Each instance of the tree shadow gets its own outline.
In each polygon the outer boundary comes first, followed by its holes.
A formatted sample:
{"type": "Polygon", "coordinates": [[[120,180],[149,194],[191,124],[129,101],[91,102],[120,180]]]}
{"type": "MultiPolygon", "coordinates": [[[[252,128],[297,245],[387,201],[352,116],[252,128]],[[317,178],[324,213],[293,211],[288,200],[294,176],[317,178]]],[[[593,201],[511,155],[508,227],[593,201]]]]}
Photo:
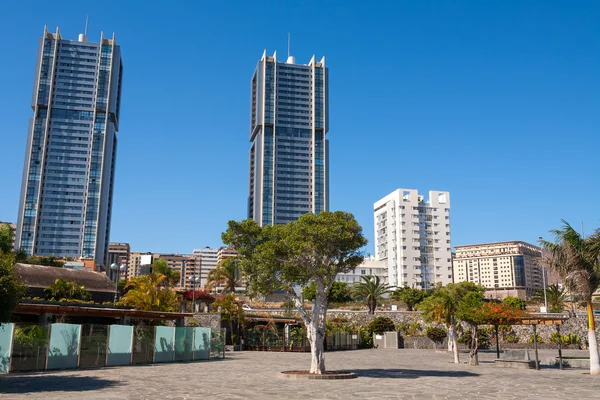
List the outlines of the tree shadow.
{"type": "Polygon", "coordinates": [[[64,391],[68,392],[79,391],[90,391],[113,387],[120,385],[118,381],[103,379],[95,377],[75,376],[39,375],[6,375],[0,377],[0,393],[9,393],[13,394],[34,393],[64,391]]]}
{"type": "Polygon", "coordinates": [[[428,370],[404,369],[379,369],[376,368],[372,369],[362,369],[344,370],[344,372],[350,372],[355,373],[358,377],[375,378],[415,379],[423,377],[448,377],[452,378],[471,377],[479,376],[479,374],[466,371],[450,371],[428,370]]]}

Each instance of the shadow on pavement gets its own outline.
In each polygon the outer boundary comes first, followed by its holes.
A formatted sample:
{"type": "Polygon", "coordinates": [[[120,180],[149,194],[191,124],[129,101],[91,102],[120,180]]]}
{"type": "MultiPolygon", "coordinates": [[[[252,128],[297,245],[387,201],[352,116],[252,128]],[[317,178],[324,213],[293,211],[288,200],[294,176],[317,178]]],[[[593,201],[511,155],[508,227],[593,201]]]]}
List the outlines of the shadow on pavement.
{"type": "Polygon", "coordinates": [[[30,393],[52,392],[63,391],[70,392],[99,390],[106,388],[118,386],[120,382],[100,378],[83,376],[31,375],[16,376],[12,375],[0,376],[0,394],[5,393],[11,393],[15,394],[30,393]]]}
{"type": "Polygon", "coordinates": [[[416,379],[422,377],[449,377],[453,378],[470,377],[474,377],[479,376],[479,374],[466,371],[446,371],[426,370],[404,369],[355,369],[353,370],[344,370],[346,371],[355,373],[358,377],[377,378],[383,378],[416,379]]]}

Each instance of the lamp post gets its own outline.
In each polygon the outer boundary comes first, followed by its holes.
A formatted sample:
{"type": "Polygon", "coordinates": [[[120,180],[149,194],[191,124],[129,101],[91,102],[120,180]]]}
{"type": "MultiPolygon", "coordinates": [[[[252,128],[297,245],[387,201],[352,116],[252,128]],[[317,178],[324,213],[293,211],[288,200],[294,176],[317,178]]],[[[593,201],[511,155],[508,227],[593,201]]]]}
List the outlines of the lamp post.
{"type": "Polygon", "coordinates": [[[114,264],[111,264],[110,268],[115,276],[115,290],[114,303],[116,303],[118,299],[118,284],[120,276],[120,275],[119,271],[123,272],[126,270],[127,266],[126,265],[122,265],[119,267],[116,263],[112,263],[114,264]]]}
{"type": "MultiPolygon", "coordinates": [[[[542,271],[543,285],[544,297],[544,301],[546,313],[548,312],[547,296],[546,289],[545,269],[545,268],[543,264],[543,259],[542,262],[542,271]]],[[[541,246],[543,239],[542,237],[539,237],[538,240],[540,242],[540,246],[541,246]]],[[[543,257],[543,252],[542,255],[543,257]]]]}
{"type": "Polygon", "coordinates": [[[195,312],[195,288],[197,282],[199,284],[201,279],[200,276],[195,276],[192,274],[189,278],[190,281],[192,285],[192,312],[195,312]]]}

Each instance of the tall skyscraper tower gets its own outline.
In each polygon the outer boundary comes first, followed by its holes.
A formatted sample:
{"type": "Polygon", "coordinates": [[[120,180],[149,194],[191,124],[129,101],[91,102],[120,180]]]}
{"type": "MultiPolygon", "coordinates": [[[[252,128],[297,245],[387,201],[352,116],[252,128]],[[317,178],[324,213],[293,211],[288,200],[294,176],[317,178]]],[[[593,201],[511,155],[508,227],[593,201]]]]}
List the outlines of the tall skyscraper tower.
{"type": "Polygon", "coordinates": [[[29,254],[93,258],[97,265],[106,265],[108,249],[117,143],[123,68],[120,47],[116,45],[115,35],[110,40],[102,34],[99,43],[87,42],[86,34],[81,34],[78,41],[63,40],[59,30],[52,34],[45,29],[39,44],[36,72],[31,106],[35,114],[30,119],[22,184],[15,247],[24,250],[29,254]]]}
{"type": "Polygon", "coordinates": [[[313,56],[307,65],[296,64],[294,57],[289,56],[286,62],[277,62],[277,52],[270,58],[265,51],[256,68],[251,83],[250,166],[248,216],[257,221],[259,225],[282,224],[298,219],[302,215],[310,212],[317,213],[329,209],[328,144],[326,137],[328,130],[328,71],[323,57],[318,63],[313,56]]]}

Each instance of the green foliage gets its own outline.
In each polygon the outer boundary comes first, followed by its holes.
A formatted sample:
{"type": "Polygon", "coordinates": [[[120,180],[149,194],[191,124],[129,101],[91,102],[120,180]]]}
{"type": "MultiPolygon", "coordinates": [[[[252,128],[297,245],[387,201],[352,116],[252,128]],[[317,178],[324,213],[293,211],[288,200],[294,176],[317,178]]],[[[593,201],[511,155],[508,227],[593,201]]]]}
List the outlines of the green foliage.
{"type": "Polygon", "coordinates": [[[117,286],[118,288],[118,292],[119,298],[120,298],[128,292],[130,288],[126,288],[127,284],[128,281],[125,279],[120,279],[118,282],[117,286]]]}
{"type": "Polygon", "coordinates": [[[426,329],[426,336],[433,341],[437,343],[442,343],[447,336],[448,334],[447,330],[445,328],[441,327],[428,326],[426,329]]]}
{"type": "Polygon", "coordinates": [[[229,331],[231,335],[232,344],[238,344],[239,336],[239,332],[234,332],[234,322],[237,322],[236,326],[238,327],[243,324],[244,318],[244,312],[240,303],[235,300],[235,293],[228,293],[228,294],[217,297],[212,305],[213,309],[220,309],[222,320],[229,324],[229,331]]]}
{"type": "Polygon", "coordinates": [[[25,349],[36,349],[40,347],[44,346],[47,338],[47,334],[45,329],[41,326],[37,325],[28,325],[21,327],[16,327],[14,333],[14,337],[15,343],[19,345],[25,349]]]}
{"type": "Polygon", "coordinates": [[[508,343],[519,343],[519,337],[515,334],[509,334],[504,337],[504,341],[508,343]]]}
{"type": "Polygon", "coordinates": [[[8,223],[0,222],[0,253],[8,253],[12,252],[12,244],[14,237],[13,231],[8,223]]]}
{"type": "MultiPolygon", "coordinates": [[[[327,294],[327,299],[328,303],[344,303],[349,302],[353,300],[352,294],[347,284],[348,283],[335,281],[330,289],[327,294]]],[[[303,296],[305,300],[311,301],[315,300],[316,296],[316,286],[315,282],[311,282],[310,284],[302,289],[303,296]]]]}
{"type": "Polygon", "coordinates": [[[64,261],[55,256],[31,256],[26,258],[23,262],[26,264],[37,265],[48,266],[60,268],[64,267],[64,261]]]}
{"type": "MultiPolygon", "coordinates": [[[[478,347],[481,348],[485,348],[489,347],[491,342],[490,337],[490,333],[486,330],[478,327],[477,331],[478,347]]],[[[470,346],[472,340],[471,331],[466,331],[461,334],[457,340],[457,342],[465,345],[470,346]]]]}
{"type": "Polygon", "coordinates": [[[70,300],[82,300],[86,301],[91,299],[91,293],[85,289],[85,287],[74,282],[67,281],[58,277],[52,285],[44,289],[45,298],[49,300],[59,300],[63,299],[70,300]]]}
{"type": "MultiPolygon", "coordinates": [[[[560,335],[560,338],[561,344],[568,345],[574,344],[575,345],[579,345],[581,341],[579,336],[575,334],[571,333],[567,335],[560,335]]],[[[558,343],[559,339],[559,335],[557,332],[553,332],[551,336],[550,337],[550,342],[554,343],[558,343]]]]}
{"type": "Polygon", "coordinates": [[[396,330],[394,322],[390,318],[386,317],[376,317],[369,323],[368,328],[371,334],[375,333],[377,334],[381,334],[385,332],[394,331],[396,330]]]}
{"type": "MultiPolygon", "coordinates": [[[[538,334],[536,334],[535,337],[537,339],[537,343],[543,343],[542,337],[538,334]]],[[[534,343],[534,336],[532,333],[529,338],[528,343],[534,343]]]]}
{"type": "Polygon", "coordinates": [[[149,274],[136,277],[130,280],[125,287],[128,291],[121,300],[124,304],[132,307],[137,310],[172,312],[177,310],[179,304],[177,295],[174,290],[162,284],[165,279],[167,279],[165,275],[154,273],[149,274]]]}
{"type": "Polygon", "coordinates": [[[25,288],[13,267],[14,261],[14,256],[11,254],[0,253],[0,323],[6,322],[10,322],[12,314],[22,296],[25,292],[25,288]]]}
{"type": "Polygon", "coordinates": [[[236,287],[241,285],[241,277],[237,257],[230,257],[221,261],[217,266],[217,267],[209,272],[207,278],[207,287],[212,288],[219,286],[223,286],[223,293],[235,293],[236,287]]]}
{"type": "Polygon", "coordinates": [[[162,283],[172,286],[177,286],[179,283],[181,278],[181,274],[179,270],[174,270],[168,267],[168,262],[162,258],[158,258],[152,262],[152,272],[158,274],[164,275],[167,279],[162,283]]]}
{"type": "Polygon", "coordinates": [[[372,348],[373,346],[373,336],[371,331],[370,330],[368,325],[364,325],[366,326],[360,326],[357,330],[359,337],[359,346],[363,348],[372,348]]]}
{"type": "Polygon", "coordinates": [[[507,297],[503,299],[502,303],[511,307],[513,307],[517,309],[524,310],[526,309],[526,302],[520,298],[519,297],[507,296],[507,297]]]}
{"type": "MultiPolygon", "coordinates": [[[[563,311],[567,300],[567,290],[557,284],[553,284],[546,287],[546,298],[551,312],[555,313],[559,313],[563,311]]],[[[545,299],[544,294],[544,290],[542,289],[535,292],[533,296],[531,297],[531,301],[538,304],[544,304],[545,299]]],[[[584,303],[584,307],[586,306],[584,303]]]]}
{"type": "Polygon", "coordinates": [[[378,303],[382,299],[384,295],[390,291],[390,287],[386,284],[382,282],[379,276],[361,276],[361,281],[354,284],[353,291],[355,299],[359,300],[366,301],[370,314],[374,314],[378,303]]]}
{"type": "Polygon", "coordinates": [[[429,296],[424,299],[417,307],[422,313],[423,318],[428,322],[444,323],[447,327],[452,323],[457,314],[459,306],[463,298],[469,293],[477,293],[483,295],[485,289],[471,282],[461,282],[459,283],[449,284],[443,287],[437,289],[429,296]]]}
{"type": "Polygon", "coordinates": [[[426,291],[418,289],[407,287],[402,287],[404,288],[399,288],[394,291],[391,296],[391,299],[401,301],[405,303],[409,311],[413,311],[413,308],[421,303],[430,293],[426,291]]]}

